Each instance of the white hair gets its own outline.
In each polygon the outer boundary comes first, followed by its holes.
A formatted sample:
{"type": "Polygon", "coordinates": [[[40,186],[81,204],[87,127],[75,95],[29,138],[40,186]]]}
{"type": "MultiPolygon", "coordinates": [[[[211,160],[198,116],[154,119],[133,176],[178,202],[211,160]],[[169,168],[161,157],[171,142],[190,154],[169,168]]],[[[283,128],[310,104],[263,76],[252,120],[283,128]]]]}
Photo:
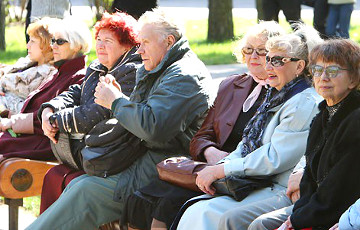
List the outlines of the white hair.
{"type": "Polygon", "coordinates": [[[260,21],[259,23],[249,28],[243,37],[239,40],[238,40],[233,52],[234,56],[236,57],[238,62],[245,62],[245,57],[242,51],[248,40],[251,37],[262,39],[265,43],[269,38],[285,34],[284,30],[277,22],[273,21],[260,21]]]}
{"type": "Polygon", "coordinates": [[[142,28],[145,24],[150,24],[155,25],[156,30],[165,37],[169,35],[173,35],[174,36],[176,41],[177,41],[183,36],[182,27],[178,21],[175,21],[175,19],[166,14],[164,11],[157,8],[156,8],[151,11],[146,11],[138,20],[142,28]]]}
{"type": "Polygon", "coordinates": [[[49,28],[51,34],[53,34],[57,33],[61,34],[62,38],[68,41],[70,45],[70,48],[73,49],[80,48],[79,53],[83,54],[87,54],[90,51],[92,42],[92,38],[91,33],[87,25],[82,21],[77,18],[72,17],[68,17],[64,19],[53,25],[49,28]]]}

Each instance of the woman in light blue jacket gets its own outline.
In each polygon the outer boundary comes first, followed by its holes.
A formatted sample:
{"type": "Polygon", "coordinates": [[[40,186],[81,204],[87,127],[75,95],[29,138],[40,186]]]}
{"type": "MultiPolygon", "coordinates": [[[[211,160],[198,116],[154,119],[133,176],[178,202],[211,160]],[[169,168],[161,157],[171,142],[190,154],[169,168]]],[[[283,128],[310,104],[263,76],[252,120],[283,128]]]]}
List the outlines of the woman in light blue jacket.
{"type": "Polygon", "coordinates": [[[303,27],[293,34],[272,38],[266,43],[266,47],[269,52],[266,58],[266,69],[269,75],[269,84],[271,88],[265,98],[263,103],[245,128],[243,138],[235,151],[214,166],[208,166],[198,173],[196,181],[198,187],[212,199],[200,201],[188,208],[179,222],[178,229],[224,229],[228,228],[241,229],[247,229],[247,225],[224,226],[221,219],[227,215],[236,216],[241,213],[243,208],[261,200],[269,198],[286,189],[289,174],[305,152],[307,138],[311,121],[318,111],[317,106],[321,99],[309,84],[307,66],[309,48],[322,41],[317,32],[311,28],[303,27]],[[214,181],[232,175],[243,177],[270,176],[274,186],[253,191],[249,196],[239,202],[228,196],[222,196],[212,197],[216,192],[212,185],[214,181]]]}
{"type": "Polygon", "coordinates": [[[330,230],[356,230],[360,229],[360,199],[359,199],[343,213],[339,220],[339,223],[333,226],[330,230]]]}

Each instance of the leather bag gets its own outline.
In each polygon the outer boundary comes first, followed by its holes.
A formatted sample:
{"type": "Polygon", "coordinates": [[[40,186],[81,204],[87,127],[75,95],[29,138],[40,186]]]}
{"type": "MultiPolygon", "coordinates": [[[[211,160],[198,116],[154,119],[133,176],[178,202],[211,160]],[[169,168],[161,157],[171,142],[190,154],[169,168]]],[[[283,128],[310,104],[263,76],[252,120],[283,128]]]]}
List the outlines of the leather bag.
{"type": "Polygon", "coordinates": [[[232,197],[239,202],[249,195],[252,191],[263,188],[267,187],[272,186],[272,180],[268,176],[260,177],[261,176],[255,177],[243,177],[232,175],[215,181],[212,185],[216,190],[216,194],[221,195],[227,195],[232,197]]]}
{"type": "Polygon", "coordinates": [[[54,155],[59,162],[68,166],[76,170],[81,170],[81,166],[79,166],[76,160],[76,156],[72,153],[70,143],[70,139],[69,134],[65,133],[58,133],[56,139],[58,140],[57,144],[54,144],[51,140],[50,142],[52,151],[54,155]]]}
{"type": "Polygon", "coordinates": [[[201,191],[196,184],[196,177],[198,172],[207,166],[207,163],[192,160],[186,157],[173,157],[166,159],[161,162],[157,164],[157,170],[159,174],[160,179],[176,185],[185,188],[195,191],[201,191]]]}

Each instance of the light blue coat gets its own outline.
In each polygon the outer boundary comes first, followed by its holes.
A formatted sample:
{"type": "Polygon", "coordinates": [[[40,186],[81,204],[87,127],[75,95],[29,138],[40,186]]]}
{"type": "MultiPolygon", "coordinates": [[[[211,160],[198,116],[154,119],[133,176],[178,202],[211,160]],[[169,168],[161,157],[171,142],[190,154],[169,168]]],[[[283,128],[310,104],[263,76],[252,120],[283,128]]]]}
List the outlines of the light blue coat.
{"type": "Polygon", "coordinates": [[[339,223],[339,230],[353,230],[360,229],[360,199],[358,199],[353,205],[349,207],[349,209],[344,212],[340,218],[339,223]]]}
{"type": "Polygon", "coordinates": [[[307,140],[310,124],[313,118],[318,112],[317,106],[322,99],[312,87],[294,96],[284,103],[272,109],[273,112],[272,117],[267,125],[262,139],[263,145],[242,159],[241,154],[244,142],[240,142],[237,148],[229,156],[224,159],[225,164],[224,167],[225,175],[260,176],[275,175],[272,182],[286,187],[289,176],[293,169],[305,152],[307,140]]]}

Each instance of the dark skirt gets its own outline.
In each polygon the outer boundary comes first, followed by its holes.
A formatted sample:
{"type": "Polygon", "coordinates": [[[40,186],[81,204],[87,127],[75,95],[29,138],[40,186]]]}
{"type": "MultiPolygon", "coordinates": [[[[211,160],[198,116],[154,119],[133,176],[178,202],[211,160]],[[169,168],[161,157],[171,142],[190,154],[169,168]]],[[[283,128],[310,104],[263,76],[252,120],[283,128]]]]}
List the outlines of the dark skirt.
{"type": "Polygon", "coordinates": [[[167,228],[169,229],[178,212],[183,204],[189,199],[202,194],[201,192],[197,192],[180,187],[158,179],[152,182],[148,185],[138,190],[129,197],[125,203],[124,214],[121,221],[122,224],[127,224],[131,227],[139,229],[150,229],[153,218],[166,223],[167,228]]]}

